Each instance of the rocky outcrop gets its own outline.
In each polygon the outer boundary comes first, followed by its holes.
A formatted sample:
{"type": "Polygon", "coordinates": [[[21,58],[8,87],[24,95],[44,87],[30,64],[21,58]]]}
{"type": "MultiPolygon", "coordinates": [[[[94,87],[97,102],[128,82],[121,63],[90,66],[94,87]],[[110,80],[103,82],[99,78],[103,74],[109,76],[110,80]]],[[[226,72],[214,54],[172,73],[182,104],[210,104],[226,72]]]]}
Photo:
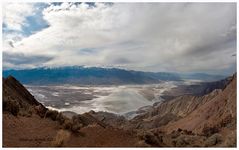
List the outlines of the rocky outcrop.
{"type": "Polygon", "coordinates": [[[111,113],[107,112],[101,112],[103,111],[98,112],[90,111],[89,114],[96,118],[100,121],[103,122],[103,123],[113,127],[122,128],[123,128],[123,127],[128,120],[125,119],[125,117],[111,113]]]}

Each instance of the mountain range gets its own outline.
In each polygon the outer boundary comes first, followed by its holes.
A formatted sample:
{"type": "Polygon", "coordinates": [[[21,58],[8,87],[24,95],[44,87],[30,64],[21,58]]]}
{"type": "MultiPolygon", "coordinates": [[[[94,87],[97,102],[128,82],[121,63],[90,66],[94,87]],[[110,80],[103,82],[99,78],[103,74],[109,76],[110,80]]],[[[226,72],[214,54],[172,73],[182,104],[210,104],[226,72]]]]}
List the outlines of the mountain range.
{"type": "Polygon", "coordinates": [[[3,76],[6,77],[10,75],[14,76],[17,79],[24,84],[40,85],[63,84],[75,84],[98,85],[109,85],[132,84],[145,84],[160,83],[160,81],[178,81],[186,79],[209,81],[217,80],[225,78],[225,76],[204,74],[203,73],[191,74],[183,74],[164,72],[148,72],[129,70],[122,69],[116,68],[107,68],[93,67],[71,66],[66,67],[50,68],[37,68],[33,69],[13,70],[3,70],[3,76]]]}

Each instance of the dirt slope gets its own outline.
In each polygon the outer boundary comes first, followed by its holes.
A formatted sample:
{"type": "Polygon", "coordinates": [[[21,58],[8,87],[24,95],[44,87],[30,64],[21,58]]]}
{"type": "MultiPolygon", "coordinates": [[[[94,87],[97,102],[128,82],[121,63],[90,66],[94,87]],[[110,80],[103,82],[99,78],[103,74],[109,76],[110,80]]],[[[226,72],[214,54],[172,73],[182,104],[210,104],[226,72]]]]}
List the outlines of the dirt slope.
{"type": "Polygon", "coordinates": [[[117,129],[109,128],[104,128],[96,124],[87,126],[79,130],[79,133],[74,133],[64,129],[63,137],[65,133],[69,133],[69,137],[64,137],[63,139],[59,139],[57,136],[60,131],[62,131],[60,124],[56,121],[51,121],[53,120],[47,118],[43,119],[36,115],[29,117],[24,117],[20,116],[16,117],[10,114],[3,114],[3,147],[54,147],[58,146],[69,147],[133,147],[140,146],[138,143],[138,138],[125,131],[117,129]],[[59,141],[64,143],[55,144],[55,141],[59,141]]]}

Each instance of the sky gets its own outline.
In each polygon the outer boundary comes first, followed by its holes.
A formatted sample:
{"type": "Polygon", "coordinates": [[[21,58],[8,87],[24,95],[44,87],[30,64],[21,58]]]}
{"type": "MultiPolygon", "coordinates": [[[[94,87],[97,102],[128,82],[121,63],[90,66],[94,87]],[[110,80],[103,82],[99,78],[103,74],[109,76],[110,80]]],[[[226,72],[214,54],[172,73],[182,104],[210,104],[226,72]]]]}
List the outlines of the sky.
{"type": "Polygon", "coordinates": [[[201,72],[215,74],[230,74],[236,72],[236,3],[18,3],[4,3],[3,8],[3,69],[25,69],[41,67],[82,66],[115,67],[136,70],[158,72],[201,72]]]}

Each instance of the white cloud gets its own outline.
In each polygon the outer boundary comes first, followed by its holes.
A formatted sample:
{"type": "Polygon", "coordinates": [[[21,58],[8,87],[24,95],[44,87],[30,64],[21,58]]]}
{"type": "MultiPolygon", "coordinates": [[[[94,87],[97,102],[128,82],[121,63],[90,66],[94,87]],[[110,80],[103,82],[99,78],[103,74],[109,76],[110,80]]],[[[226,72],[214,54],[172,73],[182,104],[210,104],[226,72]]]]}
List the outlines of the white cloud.
{"type": "Polygon", "coordinates": [[[70,3],[63,3],[62,5],[56,6],[52,5],[45,9],[43,13],[45,20],[49,23],[49,27],[14,44],[15,47],[5,48],[14,53],[22,53],[25,55],[44,56],[53,58],[41,63],[42,66],[81,65],[100,66],[121,66],[132,69],[151,71],[203,71],[207,72],[221,70],[228,68],[235,64],[235,58],[230,56],[236,52],[236,4],[230,3],[167,3],[160,3],[156,4],[144,3],[116,3],[112,5],[97,3],[95,7],[91,7],[86,4],[77,5],[70,3]]]}
{"type": "Polygon", "coordinates": [[[7,28],[7,29],[12,30],[21,31],[23,26],[25,26],[27,25],[26,21],[26,17],[32,15],[33,15],[34,11],[34,6],[33,8],[34,3],[3,3],[3,21],[7,28]]]}

